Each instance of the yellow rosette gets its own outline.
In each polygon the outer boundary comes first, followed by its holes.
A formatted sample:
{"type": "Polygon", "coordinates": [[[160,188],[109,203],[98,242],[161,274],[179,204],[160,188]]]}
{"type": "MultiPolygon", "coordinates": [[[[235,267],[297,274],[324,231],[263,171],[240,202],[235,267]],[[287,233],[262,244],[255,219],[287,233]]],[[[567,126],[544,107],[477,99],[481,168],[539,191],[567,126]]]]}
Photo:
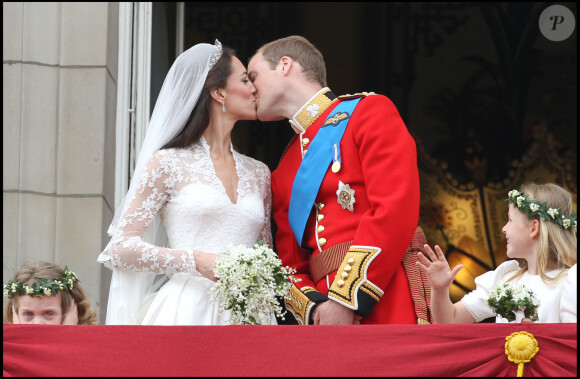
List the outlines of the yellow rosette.
{"type": "Polygon", "coordinates": [[[505,349],[505,353],[508,357],[508,359],[516,364],[518,364],[517,377],[522,377],[523,375],[524,363],[530,362],[530,361],[539,350],[538,343],[532,334],[524,331],[519,332],[515,332],[506,338],[505,349]]]}

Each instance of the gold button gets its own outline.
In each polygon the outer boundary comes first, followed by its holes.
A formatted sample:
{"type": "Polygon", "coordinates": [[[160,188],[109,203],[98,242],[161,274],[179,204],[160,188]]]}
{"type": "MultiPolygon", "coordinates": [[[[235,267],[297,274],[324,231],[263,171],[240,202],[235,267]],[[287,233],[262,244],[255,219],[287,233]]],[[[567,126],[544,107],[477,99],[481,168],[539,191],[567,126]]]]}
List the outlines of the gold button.
{"type": "Polygon", "coordinates": [[[307,138],[303,138],[302,141],[303,146],[305,146],[311,141],[307,138]]]}
{"type": "Polygon", "coordinates": [[[353,258],[349,258],[347,261],[348,264],[353,264],[354,263],[354,259],[353,258]]]}
{"type": "Polygon", "coordinates": [[[319,233],[323,232],[325,228],[323,227],[325,226],[319,225],[317,229],[318,233],[319,233]]]}
{"type": "Polygon", "coordinates": [[[319,203],[318,205],[318,209],[321,210],[324,208],[324,204],[323,203],[319,203]]]}
{"type": "Polygon", "coordinates": [[[346,265],[344,268],[345,273],[346,272],[350,272],[352,268],[351,267],[350,265],[346,265]]]}
{"type": "Polygon", "coordinates": [[[318,214],[317,217],[317,221],[320,222],[324,219],[324,215],[320,214],[318,214]]]}
{"type": "Polygon", "coordinates": [[[326,243],[327,242],[325,238],[320,238],[318,241],[320,246],[324,246],[326,243]]]}
{"type": "Polygon", "coordinates": [[[339,280],[337,283],[338,286],[341,287],[344,285],[344,281],[343,280],[339,280]]]}
{"type": "Polygon", "coordinates": [[[344,272],[341,274],[341,276],[344,280],[345,279],[348,277],[348,273],[344,272]]]}

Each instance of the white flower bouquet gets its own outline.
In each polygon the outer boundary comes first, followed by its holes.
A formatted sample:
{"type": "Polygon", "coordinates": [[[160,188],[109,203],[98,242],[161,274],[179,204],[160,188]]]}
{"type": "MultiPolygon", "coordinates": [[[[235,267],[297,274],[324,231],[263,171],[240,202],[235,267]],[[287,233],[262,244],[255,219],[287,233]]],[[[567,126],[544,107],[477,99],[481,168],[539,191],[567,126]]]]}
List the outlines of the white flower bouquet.
{"type": "Polygon", "coordinates": [[[537,310],[539,306],[539,301],[533,292],[525,287],[524,285],[518,284],[503,283],[497,285],[490,293],[487,303],[496,314],[510,321],[516,320],[516,311],[523,311],[524,317],[529,318],[533,321],[537,321],[538,317],[537,310]]]}
{"type": "Polygon", "coordinates": [[[232,310],[230,324],[257,324],[268,323],[275,315],[283,318],[286,311],[279,304],[278,297],[284,297],[288,292],[292,284],[291,279],[296,270],[281,266],[281,261],[269,246],[260,241],[251,248],[241,245],[235,246],[230,243],[217,259],[214,275],[219,279],[210,292],[217,294],[212,301],[216,301],[221,295],[222,301],[219,310],[220,314],[227,310],[232,310]]]}

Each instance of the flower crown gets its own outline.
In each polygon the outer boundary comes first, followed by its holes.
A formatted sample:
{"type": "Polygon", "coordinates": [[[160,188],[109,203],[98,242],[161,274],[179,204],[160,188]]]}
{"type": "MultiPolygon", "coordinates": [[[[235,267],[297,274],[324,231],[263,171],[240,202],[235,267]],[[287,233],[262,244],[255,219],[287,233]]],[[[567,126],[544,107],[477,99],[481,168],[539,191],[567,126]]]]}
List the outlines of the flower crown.
{"type": "Polygon", "coordinates": [[[547,201],[542,203],[537,200],[530,200],[528,195],[514,189],[508,193],[508,201],[512,204],[519,210],[527,215],[529,219],[539,216],[543,220],[547,220],[560,226],[566,230],[573,226],[576,231],[577,229],[577,215],[573,210],[571,216],[560,211],[560,208],[552,208],[547,205],[547,201]]]}
{"type": "Polygon", "coordinates": [[[40,278],[34,283],[30,285],[13,279],[9,280],[7,284],[4,285],[4,295],[10,299],[16,295],[26,295],[43,297],[46,296],[56,295],[59,291],[64,290],[69,291],[73,289],[75,285],[79,280],[74,272],[70,271],[67,266],[65,266],[64,273],[55,279],[54,281],[46,279],[40,278]]]}

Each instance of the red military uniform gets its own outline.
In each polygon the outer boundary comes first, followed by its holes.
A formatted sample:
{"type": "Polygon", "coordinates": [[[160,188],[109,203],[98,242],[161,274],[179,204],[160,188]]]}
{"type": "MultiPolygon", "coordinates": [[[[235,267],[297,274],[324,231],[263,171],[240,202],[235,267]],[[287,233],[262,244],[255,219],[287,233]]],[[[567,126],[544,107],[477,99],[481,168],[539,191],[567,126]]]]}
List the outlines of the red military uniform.
{"type": "Polygon", "coordinates": [[[300,324],[312,323],[312,311],[315,305],[330,298],[364,316],[360,323],[417,323],[413,302],[402,260],[418,223],[420,191],[415,143],[393,103],[384,96],[365,93],[353,112],[340,143],[341,167],[336,173],[329,167],[323,179],[305,230],[301,248],[289,226],[288,213],[294,179],[310,143],[334,108],[343,100],[357,95],[337,98],[328,88],[323,88],[289,121],[297,133],[287,148],[277,168],[272,174],[273,214],[277,227],[276,246],[283,265],[295,268],[301,281],[295,283],[285,301],[286,307],[300,324]]]}

